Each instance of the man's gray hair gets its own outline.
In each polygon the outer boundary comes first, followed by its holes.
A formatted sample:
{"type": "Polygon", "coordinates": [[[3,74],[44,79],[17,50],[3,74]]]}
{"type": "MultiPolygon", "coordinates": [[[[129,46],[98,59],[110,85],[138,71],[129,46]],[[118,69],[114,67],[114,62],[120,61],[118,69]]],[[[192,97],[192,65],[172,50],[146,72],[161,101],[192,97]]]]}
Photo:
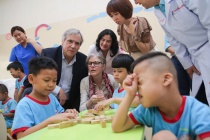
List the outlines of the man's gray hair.
{"type": "Polygon", "coordinates": [[[64,32],[62,36],[62,41],[64,41],[65,40],[67,36],[72,35],[80,34],[81,38],[80,46],[81,44],[82,46],[83,41],[83,37],[80,31],[76,29],[72,29],[74,28],[70,29],[64,32]]]}

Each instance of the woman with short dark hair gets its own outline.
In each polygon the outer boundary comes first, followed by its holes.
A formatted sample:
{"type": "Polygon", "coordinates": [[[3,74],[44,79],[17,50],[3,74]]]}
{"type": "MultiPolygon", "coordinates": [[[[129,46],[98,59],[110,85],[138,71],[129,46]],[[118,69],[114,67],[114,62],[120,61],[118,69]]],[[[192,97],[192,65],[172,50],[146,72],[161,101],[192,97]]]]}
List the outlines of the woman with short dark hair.
{"type": "Polygon", "coordinates": [[[121,48],[127,52],[135,59],[136,59],[142,55],[147,53],[154,49],[155,45],[156,45],[151,35],[151,31],[152,29],[145,17],[132,17],[133,11],[133,7],[130,1],[128,0],[111,0],[108,4],[106,9],[108,14],[118,26],[117,30],[120,37],[120,44],[121,48]]]}

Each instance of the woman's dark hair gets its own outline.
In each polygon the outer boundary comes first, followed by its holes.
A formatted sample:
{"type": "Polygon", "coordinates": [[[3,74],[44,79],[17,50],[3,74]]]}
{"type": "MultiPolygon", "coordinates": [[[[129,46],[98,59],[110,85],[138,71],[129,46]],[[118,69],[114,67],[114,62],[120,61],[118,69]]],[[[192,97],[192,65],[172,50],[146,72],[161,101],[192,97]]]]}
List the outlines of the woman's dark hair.
{"type": "Polygon", "coordinates": [[[111,46],[110,47],[110,51],[113,53],[110,53],[111,58],[112,57],[116,55],[119,49],[117,38],[116,34],[111,30],[110,29],[106,29],[102,31],[101,31],[98,36],[96,40],[96,47],[97,51],[101,51],[100,45],[100,41],[104,35],[110,35],[110,36],[112,40],[111,46]]]}
{"type": "Polygon", "coordinates": [[[114,12],[118,12],[126,19],[128,19],[132,17],[133,11],[133,7],[130,1],[131,0],[110,0],[108,4],[107,3],[107,7],[106,9],[107,13],[111,18],[111,13],[114,12]]]}
{"type": "Polygon", "coordinates": [[[25,31],[22,27],[18,26],[15,26],[11,28],[11,34],[13,37],[13,33],[17,30],[22,32],[25,33],[25,31]]]}
{"type": "Polygon", "coordinates": [[[134,61],[133,57],[129,56],[131,55],[125,54],[121,54],[117,55],[113,60],[112,63],[112,68],[126,68],[127,72],[130,73],[131,73],[130,66],[131,68],[131,65],[134,61]]]}

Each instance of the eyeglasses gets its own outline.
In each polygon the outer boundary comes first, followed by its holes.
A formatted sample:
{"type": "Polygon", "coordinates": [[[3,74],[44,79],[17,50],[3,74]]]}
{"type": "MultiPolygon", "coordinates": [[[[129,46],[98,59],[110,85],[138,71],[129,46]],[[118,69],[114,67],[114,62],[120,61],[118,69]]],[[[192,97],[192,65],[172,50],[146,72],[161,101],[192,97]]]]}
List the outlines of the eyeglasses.
{"type": "Polygon", "coordinates": [[[97,61],[93,61],[95,62],[88,62],[88,65],[89,67],[92,66],[98,67],[101,63],[102,64],[104,63],[97,61]]]}

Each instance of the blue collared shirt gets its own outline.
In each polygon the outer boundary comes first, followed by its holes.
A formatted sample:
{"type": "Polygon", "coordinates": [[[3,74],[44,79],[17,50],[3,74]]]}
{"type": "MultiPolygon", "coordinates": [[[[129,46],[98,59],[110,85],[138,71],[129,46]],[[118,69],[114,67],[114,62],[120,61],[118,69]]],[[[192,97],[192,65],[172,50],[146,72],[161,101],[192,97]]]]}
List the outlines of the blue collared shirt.
{"type": "Polygon", "coordinates": [[[160,1],[159,5],[154,6],[154,8],[159,9],[160,9],[160,10],[165,16],[165,0],[160,0],[160,1]]]}

